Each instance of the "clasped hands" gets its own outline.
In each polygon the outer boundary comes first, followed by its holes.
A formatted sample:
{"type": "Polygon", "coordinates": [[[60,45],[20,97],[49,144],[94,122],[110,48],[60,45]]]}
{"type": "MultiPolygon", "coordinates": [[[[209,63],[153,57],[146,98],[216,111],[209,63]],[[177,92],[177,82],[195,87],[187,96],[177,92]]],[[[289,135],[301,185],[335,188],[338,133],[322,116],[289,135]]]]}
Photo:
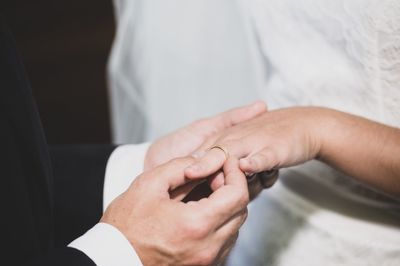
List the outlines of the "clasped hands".
{"type": "Polygon", "coordinates": [[[248,201],[262,190],[257,182],[248,187],[245,173],[255,173],[295,164],[315,157],[318,149],[307,131],[292,126],[305,117],[296,111],[278,111],[267,113],[265,103],[259,102],[252,105],[232,110],[210,118],[197,121],[179,130],[156,141],[151,145],[147,153],[144,166],[145,170],[132,184],[128,190],[112,202],[104,214],[102,221],[111,224],[117,228],[126,236],[145,265],[205,265],[216,264],[225,258],[237,239],[239,229],[246,219],[248,201]],[[213,192],[209,196],[197,201],[181,202],[194,187],[207,178],[213,192]],[[229,157],[222,149],[209,149],[216,145],[223,147],[229,151],[229,157]]]}

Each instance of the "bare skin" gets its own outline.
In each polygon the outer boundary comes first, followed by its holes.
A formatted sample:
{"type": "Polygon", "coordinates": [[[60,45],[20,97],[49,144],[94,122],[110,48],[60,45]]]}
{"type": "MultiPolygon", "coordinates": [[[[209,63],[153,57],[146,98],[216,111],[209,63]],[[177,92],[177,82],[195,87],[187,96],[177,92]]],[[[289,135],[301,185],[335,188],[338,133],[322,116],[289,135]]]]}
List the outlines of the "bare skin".
{"type": "Polygon", "coordinates": [[[233,158],[226,163],[224,169],[227,183],[208,197],[196,202],[183,203],[179,200],[170,197],[170,192],[189,181],[184,177],[184,169],[194,161],[192,157],[175,159],[140,175],[132,184],[129,189],[110,204],[100,221],[112,225],[121,231],[130,242],[144,265],[215,265],[225,258],[237,239],[239,229],[247,217],[247,206],[249,198],[245,177],[239,168],[238,161],[233,158]]]}
{"type": "MultiPolygon", "coordinates": [[[[194,181],[200,176],[209,175],[220,169],[225,160],[225,155],[218,149],[209,150],[209,148],[218,145],[225,147],[230,155],[240,159],[240,167],[242,171],[251,173],[301,164],[309,160],[318,159],[351,176],[371,186],[396,197],[400,197],[400,129],[391,127],[356,116],[326,108],[312,107],[298,107],[272,111],[218,133],[211,137],[196,151],[204,155],[185,170],[185,174],[194,181]]],[[[224,183],[224,177],[220,175],[212,181],[212,186],[215,190],[224,183]]]]}
{"type": "Polygon", "coordinates": [[[185,203],[181,201],[200,182],[188,180],[184,174],[184,169],[195,161],[191,155],[207,138],[232,126],[258,116],[266,111],[265,103],[258,102],[251,105],[234,109],[212,117],[195,122],[154,142],[150,147],[145,158],[145,172],[135,179],[127,191],[112,202],[103,215],[101,222],[108,223],[119,229],[130,242],[144,265],[212,265],[217,264],[225,258],[237,239],[239,227],[243,224],[247,216],[247,205],[249,201],[249,194],[245,176],[239,169],[239,162],[233,158],[225,164],[224,169],[227,184],[207,197],[197,201],[185,203]]]}

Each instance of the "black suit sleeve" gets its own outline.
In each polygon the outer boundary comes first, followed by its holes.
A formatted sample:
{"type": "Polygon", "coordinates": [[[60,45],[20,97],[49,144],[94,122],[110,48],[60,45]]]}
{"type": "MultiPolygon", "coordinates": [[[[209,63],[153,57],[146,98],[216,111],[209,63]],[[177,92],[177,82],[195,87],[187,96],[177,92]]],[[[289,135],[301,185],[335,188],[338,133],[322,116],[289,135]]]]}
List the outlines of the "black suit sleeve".
{"type": "Polygon", "coordinates": [[[93,147],[82,147],[71,149],[56,148],[52,150],[52,155],[56,177],[54,176],[47,145],[29,83],[18,56],[12,36],[0,17],[0,145],[2,149],[0,156],[0,207],[4,215],[0,220],[0,253],[2,265],[30,265],[91,266],[95,265],[92,260],[80,251],[66,246],[70,241],[82,234],[100,219],[102,207],[102,196],[105,166],[113,147],[108,145],[93,147]]]}
{"type": "Polygon", "coordinates": [[[52,163],[54,175],[53,183],[54,189],[54,194],[55,244],[56,248],[52,249],[44,256],[37,258],[29,265],[36,266],[48,266],[52,265],[63,266],[94,266],[95,264],[87,255],[76,249],[66,247],[69,243],[83,234],[97,223],[101,217],[102,213],[103,189],[106,164],[110,155],[116,146],[108,145],[80,145],[78,146],[62,146],[50,147],[50,155],[52,163]]]}
{"type": "Polygon", "coordinates": [[[38,258],[28,265],[31,266],[56,266],[54,265],[61,266],[96,266],[96,264],[85,254],[77,249],[64,247],[66,248],[62,248],[50,250],[48,254],[44,257],[38,258]]]}
{"type": "Polygon", "coordinates": [[[97,223],[100,219],[102,215],[103,190],[104,184],[105,170],[108,159],[115,147],[111,145],[80,145],[78,146],[66,146],[50,147],[50,153],[54,174],[53,184],[54,186],[54,202],[55,206],[54,210],[55,228],[55,247],[64,247],[72,241],[83,234],[97,223]]]}

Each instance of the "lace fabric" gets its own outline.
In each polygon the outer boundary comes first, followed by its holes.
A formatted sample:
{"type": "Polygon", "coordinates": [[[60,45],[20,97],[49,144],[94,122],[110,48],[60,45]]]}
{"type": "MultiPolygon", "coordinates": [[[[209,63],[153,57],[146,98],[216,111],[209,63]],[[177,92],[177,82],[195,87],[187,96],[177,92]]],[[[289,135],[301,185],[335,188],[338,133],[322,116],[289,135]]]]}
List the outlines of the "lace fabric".
{"type": "MultiPolygon", "coordinates": [[[[400,1],[393,0],[377,1],[379,0],[325,1],[307,0],[303,1],[287,0],[252,0],[249,17],[253,25],[255,34],[260,41],[260,48],[265,58],[272,66],[269,70],[269,83],[261,93],[274,108],[299,105],[318,105],[336,109],[366,117],[396,127],[400,126],[400,1]]],[[[337,189],[343,191],[353,200],[358,195],[358,200],[372,204],[380,202],[384,205],[392,200],[369,189],[338,173],[327,181],[337,189]]],[[[314,168],[304,170],[315,176],[314,168]]]]}
{"type": "MultiPolygon", "coordinates": [[[[303,1],[285,0],[253,0],[250,16],[253,22],[256,34],[260,41],[264,56],[271,61],[275,71],[269,74],[272,81],[269,86],[263,93],[266,98],[272,97],[267,94],[277,95],[281,98],[291,99],[290,104],[318,104],[365,116],[395,126],[400,126],[400,2],[395,0],[384,0],[323,1],[307,0],[303,1]],[[285,90],[275,88],[277,75],[286,88],[285,90]],[[284,93],[288,97],[281,97],[284,93]]],[[[289,101],[282,104],[288,105],[289,101]]]]}

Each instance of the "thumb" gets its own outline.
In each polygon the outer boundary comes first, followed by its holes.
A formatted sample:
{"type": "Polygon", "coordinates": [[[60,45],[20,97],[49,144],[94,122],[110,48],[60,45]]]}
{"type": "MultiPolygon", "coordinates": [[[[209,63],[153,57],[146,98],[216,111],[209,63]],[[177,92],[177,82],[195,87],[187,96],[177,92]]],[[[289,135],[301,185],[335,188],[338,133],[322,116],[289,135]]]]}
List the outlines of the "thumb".
{"type": "Polygon", "coordinates": [[[184,173],[184,169],[190,165],[194,162],[194,157],[184,157],[180,158],[174,159],[162,165],[157,167],[148,174],[151,175],[152,180],[155,186],[160,188],[156,190],[161,190],[168,193],[175,190],[191,181],[191,180],[187,179],[184,173]]]}
{"type": "Polygon", "coordinates": [[[242,189],[246,189],[247,191],[247,180],[244,173],[241,170],[239,166],[239,160],[236,158],[230,157],[225,163],[223,169],[225,176],[225,185],[229,185],[236,186],[242,189]]]}

